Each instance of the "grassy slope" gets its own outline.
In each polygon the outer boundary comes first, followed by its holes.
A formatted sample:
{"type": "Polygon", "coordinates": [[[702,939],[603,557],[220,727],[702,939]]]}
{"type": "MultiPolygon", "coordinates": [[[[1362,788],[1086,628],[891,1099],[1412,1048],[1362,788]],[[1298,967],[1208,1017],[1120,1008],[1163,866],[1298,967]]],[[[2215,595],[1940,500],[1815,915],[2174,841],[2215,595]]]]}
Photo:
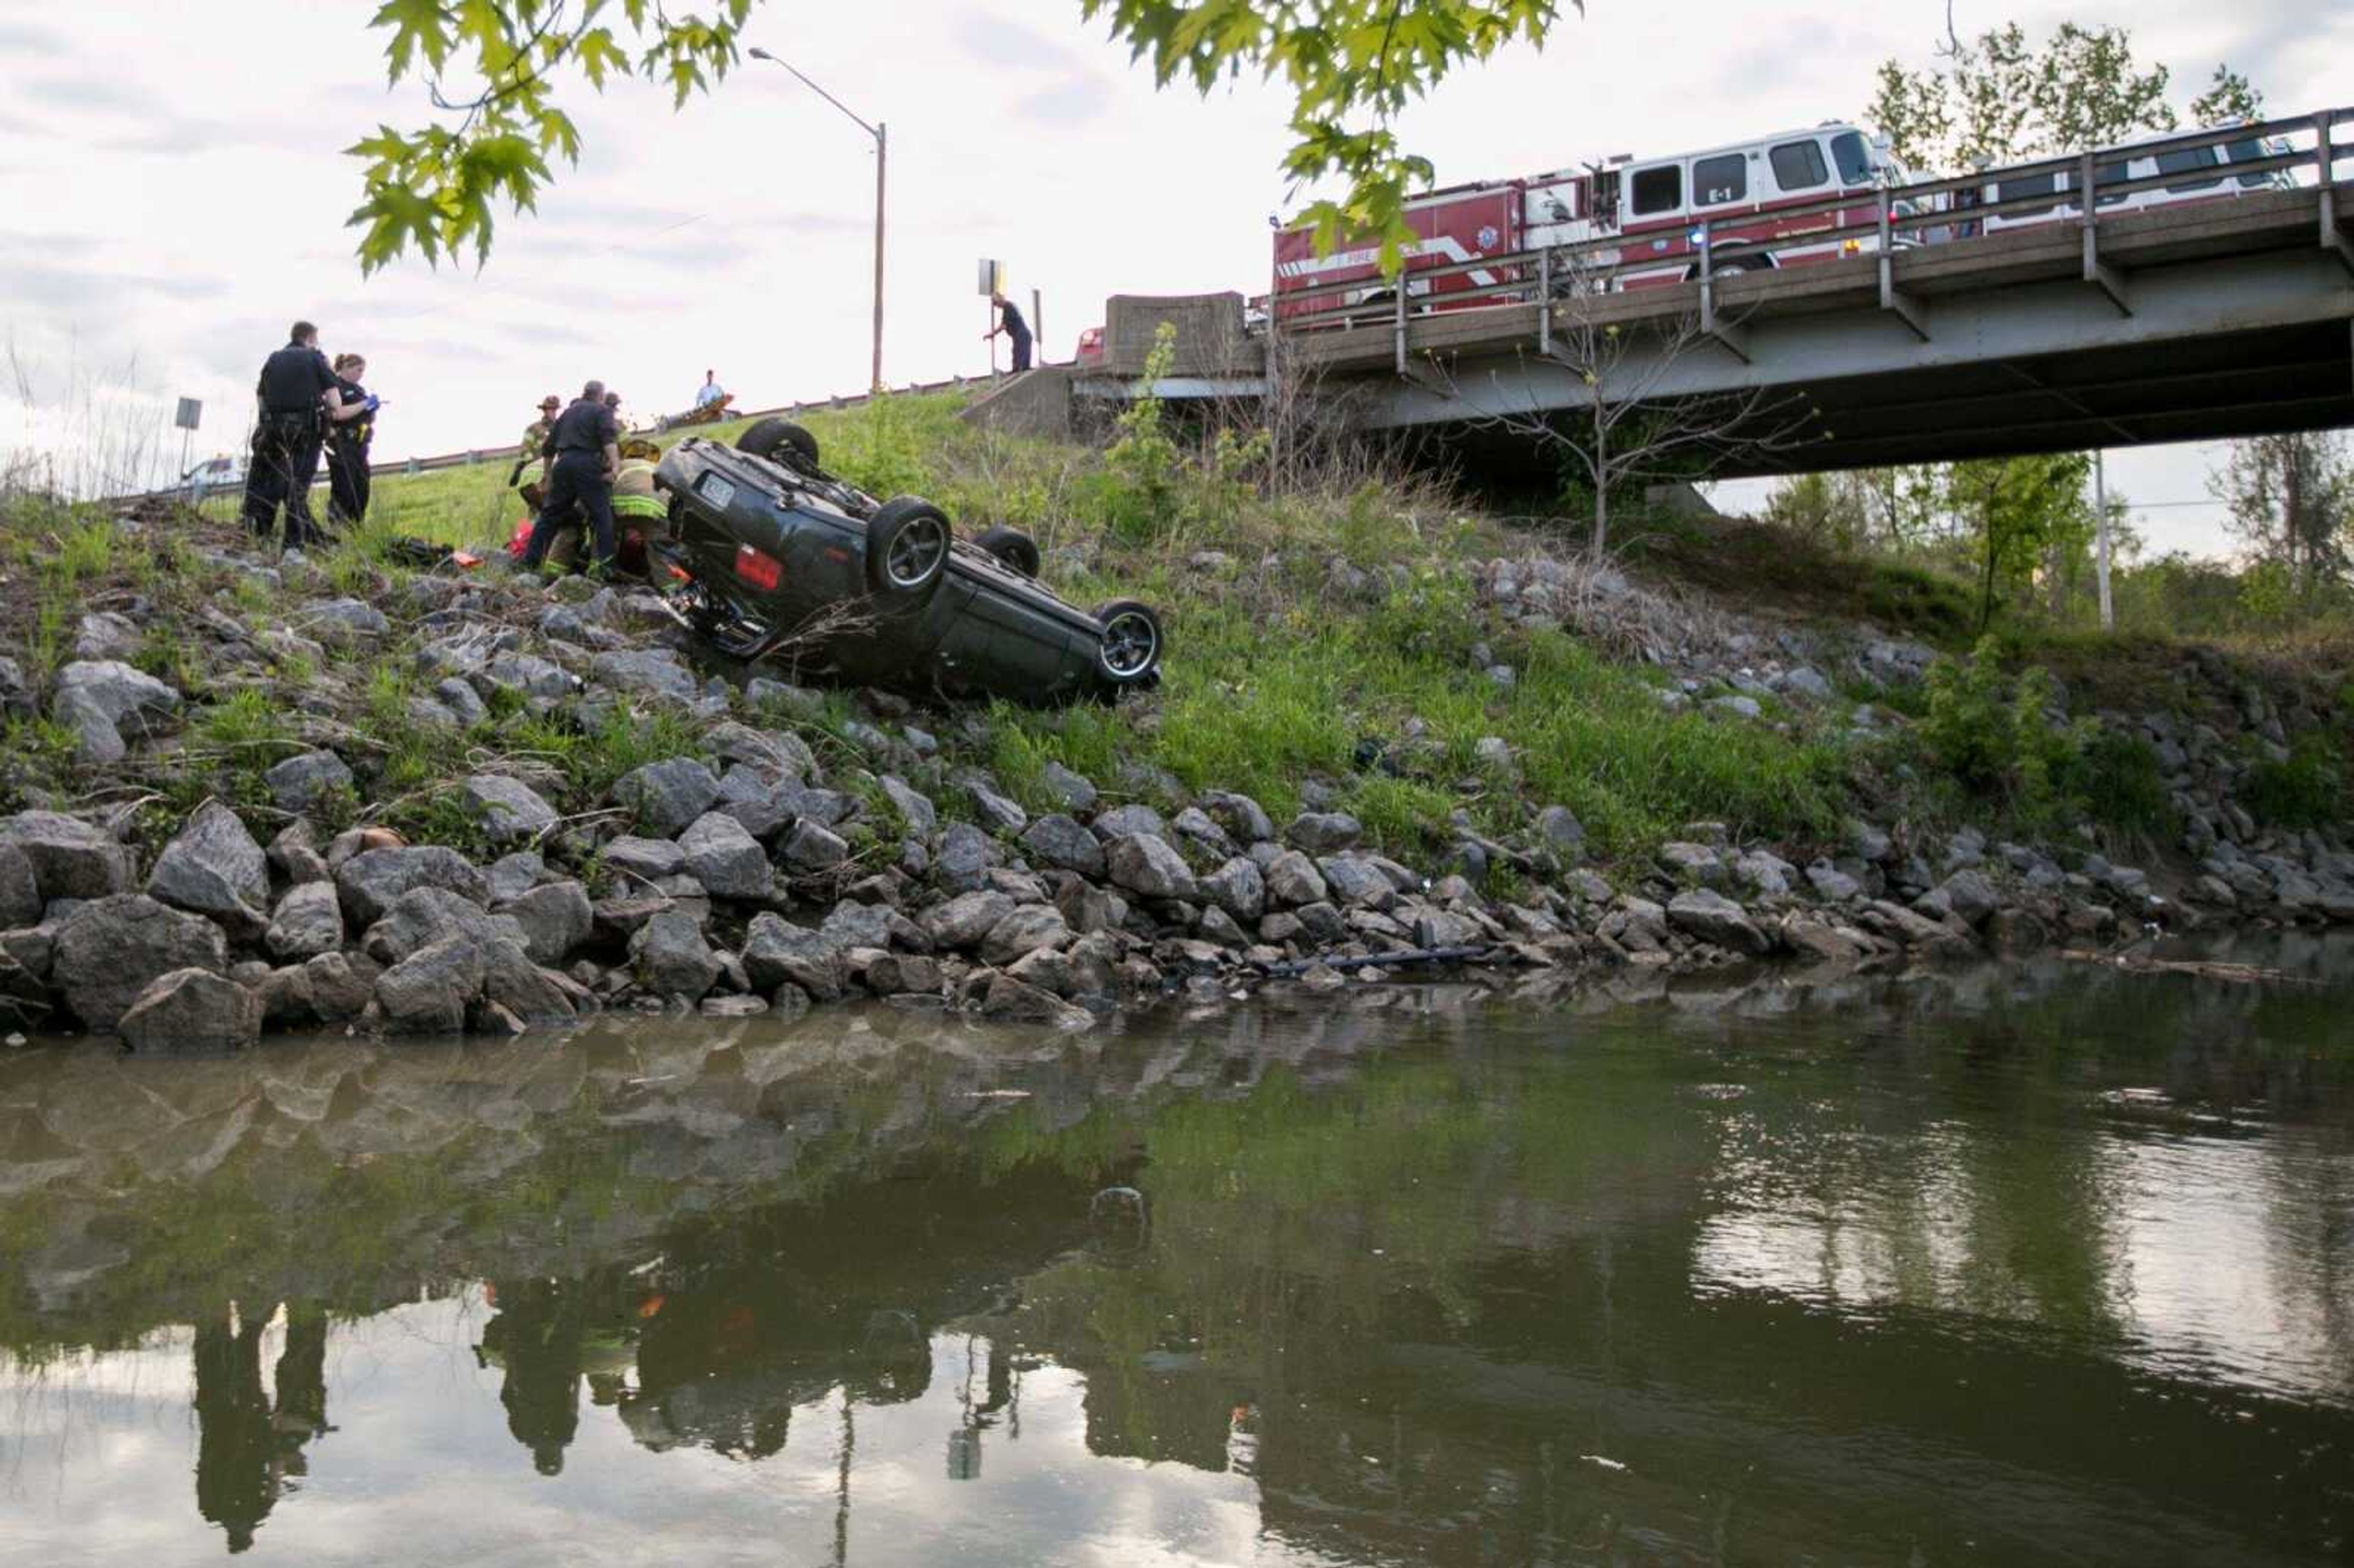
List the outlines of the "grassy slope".
{"type": "MultiPolygon", "coordinates": [[[[998,523],[1023,528],[1042,546],[1047,583],[1083,606],[1129,594],[1162,608],[1172,640],[1163,688],[1147,702],[1043,714],[1000,705],[983,724],[922,718],[949,745],[949,764],[981,763],[1034,810],[1048,805],[1036,776],[1050,758],[1088,774],[1113,796],[1152,793],[1126,764],[1166,769],[1190,789],[1241,789],[1280,817],[1300,804],[1304,781],[1320,777],[1387,847],[1421,855],[1451,842],[1455,812],[1498,837],[1518,832],[1544,804],[1569,805],[1603,854],[1638,853],[1700,818],[1803,852],[1833,834],[1866,791],[1882,813],[1900,809],[1880,792],[1903,780],[1907,812],[2002,826],[1998,810],[1898,764],[1907,756],[1854,746],[1829,710],[1769,710],[1764,724],[1665,709],[1650,674],[1565,631],[1494,629],[1473,602],[1468,567],[1544,546],[1429,491],[1370,481],[1267,502],[1206,463],[1145,474],[1091,448],[1007,438],[967,428],[956,396],[934,396],[809,417],[830,467],[876,493],[922,493],[943,503],[968,536],[998,523]],[[1393,585],[1371,595],[1336,588],[1328,568],[1338,558],[1393,585]],[[1519,674],[1509,688],[1491,681],[1472,651],[1480,642],[1519,674]],[[1510,743],[1511,767],[1482,766],[1475,748],[1489,736],[1510,743]],[[1389,759],[1375,769],[1359,765],[1368,741],[1389,759]]],[[[674,720],[586,736],[504,714],[456,748],[404,717],[416,682],[398,646],[371,667],[324,673],[358,694],[360,745],[381,763],[366,802],[414,832],[457,831],[439,785],[461,760],[540,769],[576,810],[626,765],[684,747],[692,736],[674,720]]],[[[1771,531],[1713,527],[1645,542],[1655,568],[1796,616],[1862,617],[1949,649],[1967,641],[1957,588],[1932,575],[1850,561],[1806,558],[1771,531]]],[[[217,599],[246,613],[270,608],[252,582],[197,571],[168,544],[153,562],[105,562],[104,526],[0,530],[19,579],[37,579],[37,611],[5,594],[22,625],[0,629],[37,670],[54,665],[80,609],[102,588],[217,599]]],[[[381,481],[366,535],[320,559],[329,588],[393,606],[400,570],[377,559],[380,541],[399,534],[475,546],[504,539],[520,510],[504,487],[507,463],[381,481]]],[[[277,680],[208,691],[189,740],[196,758],[230,767],[233,799],[256,789],[240,759],[281,756],[298,730],[288,684],[323,673],[280,669],[277,680]]],[[[48,758],[63,743],[47,726],[18,726],[17,748],[48,758]]],[[[198,685],[162,635],[141,662],[198,685]]],[[[203,781],[162,783],[174,802],[203,781]]]]}

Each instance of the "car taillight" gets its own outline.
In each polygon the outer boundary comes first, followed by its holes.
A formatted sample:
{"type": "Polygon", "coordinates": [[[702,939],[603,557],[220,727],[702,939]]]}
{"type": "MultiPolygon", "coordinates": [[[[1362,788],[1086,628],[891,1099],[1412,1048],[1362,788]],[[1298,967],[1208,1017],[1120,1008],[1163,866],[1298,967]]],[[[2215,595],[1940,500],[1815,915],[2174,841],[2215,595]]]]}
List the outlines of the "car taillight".
{"type": "Polygon", "coordinates": [[[781,563],[748,544],[740,546],[734,560],[734,571],[740,578],[764,590],[775,590],[781,579],[781,563]]]}

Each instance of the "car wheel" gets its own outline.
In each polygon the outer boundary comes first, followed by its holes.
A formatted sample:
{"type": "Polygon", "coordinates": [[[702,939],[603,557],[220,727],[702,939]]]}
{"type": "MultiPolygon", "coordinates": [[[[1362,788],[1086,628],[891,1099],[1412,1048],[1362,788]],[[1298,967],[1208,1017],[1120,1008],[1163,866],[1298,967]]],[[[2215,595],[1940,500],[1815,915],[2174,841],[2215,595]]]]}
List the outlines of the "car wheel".
{"type": "Polygon", "coordinates": [[[1163,632],[1157,613],[1140,601],[1120,599],[1097,607],[1091,614],[1102,625],[1096,658],[1099,673],[1116,685],[1134,685],[1150,681],[1157,673],[1163,647],[1163,632]]]}
{"type": "Polygon", "coordinates": [[[927,501],[906,495],[883,503],[866,525],[865,573],[869,587],[878,598],[904,602],[927,597],[942,577],[949,555],[952,534],[948,515],[927,501]]]}
{"type": "Polygon", "coordinates": [[[986,530],[975,542],[978,547],[1020,575],[1035,578],[1041,565],[1041,556],[1035,542],[1028,535],[1015,529],[1000,526],[986,530]]]}
{"type": "Polygon", "coordinates": [[[813,470],[819,466],[819,449],[815,438],[803,427],[779,417],[760,418],[740,434],[736,443],[737,450],[759,458],[775,458],[782,449],[785,461],[813,470]]]}

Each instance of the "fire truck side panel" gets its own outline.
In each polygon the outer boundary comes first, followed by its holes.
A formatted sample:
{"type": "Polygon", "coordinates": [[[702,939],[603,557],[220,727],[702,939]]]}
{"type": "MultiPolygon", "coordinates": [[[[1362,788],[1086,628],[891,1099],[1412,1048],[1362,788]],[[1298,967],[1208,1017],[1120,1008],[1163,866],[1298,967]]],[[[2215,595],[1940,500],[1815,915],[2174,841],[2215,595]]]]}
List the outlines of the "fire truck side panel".
{"type": "MultiPolygon", "coordinates": [[[[1522,186],[1517,181],[1436,191],[1409,204],[1406,217],[1417,238],[1406,260],[1406,284],[1410,299],[1429,297],[1427,308],[1450,308],[1449,297],[1501,279],[1481,269],[1436,279],[1416,277],[1433,269],[1522,249],[1522,186]]],[[[1279,309],[1286,320],[1388,296],[1388,288],[1380,276],[1378,245],[1369,238],[1341,243],[1329,256],[1317,257],[1313,228],[1301,226],[1281,230],[1276,236],[1276,288],[1286,296],[1308,287],[1347,282],[1360,287],[1286,301],[1279,309]]],[[[1478,303],[1478,300],[1456,300],[1453,306],[1478,303]]]]}

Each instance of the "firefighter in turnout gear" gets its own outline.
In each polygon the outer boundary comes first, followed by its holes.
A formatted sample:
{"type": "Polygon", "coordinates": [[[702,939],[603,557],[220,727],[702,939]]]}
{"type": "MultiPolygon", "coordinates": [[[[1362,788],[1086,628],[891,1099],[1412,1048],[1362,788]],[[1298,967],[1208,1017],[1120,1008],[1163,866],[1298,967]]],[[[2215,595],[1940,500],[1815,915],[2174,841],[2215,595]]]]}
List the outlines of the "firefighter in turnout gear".
{"type": "MultiPolygon", "coordinates": [[[[611,507],[615,529],[615,564],[618,570],[642,577],[647,571],[647,540],[664,525],[668,510],[654,488],[654,477],[662,449],[643,437],[629,437],[620,443],[621,462],[612,485],[611,507]]],[[[547,548],[546,560],[569,571],[579,564],[585,533],[577,513],[570,518],[555,523],[556,533],[547,548]]]]}
{"type": "Polygon", "coordinates": [[[324,540],[325,536],[313,519],[309,493],[318,472],[323,445],[329,428],[372,415],[378,405],[373,397],[344,404],[334,371],[318,347],[318,328],[300,320],[291,328],[289,343],[267,357],[257,382],[258,410],[243,507],[245,524],[265,540],[278,532],[279,508],[285,509],[283,546],[292,548],[324,540]]]}

